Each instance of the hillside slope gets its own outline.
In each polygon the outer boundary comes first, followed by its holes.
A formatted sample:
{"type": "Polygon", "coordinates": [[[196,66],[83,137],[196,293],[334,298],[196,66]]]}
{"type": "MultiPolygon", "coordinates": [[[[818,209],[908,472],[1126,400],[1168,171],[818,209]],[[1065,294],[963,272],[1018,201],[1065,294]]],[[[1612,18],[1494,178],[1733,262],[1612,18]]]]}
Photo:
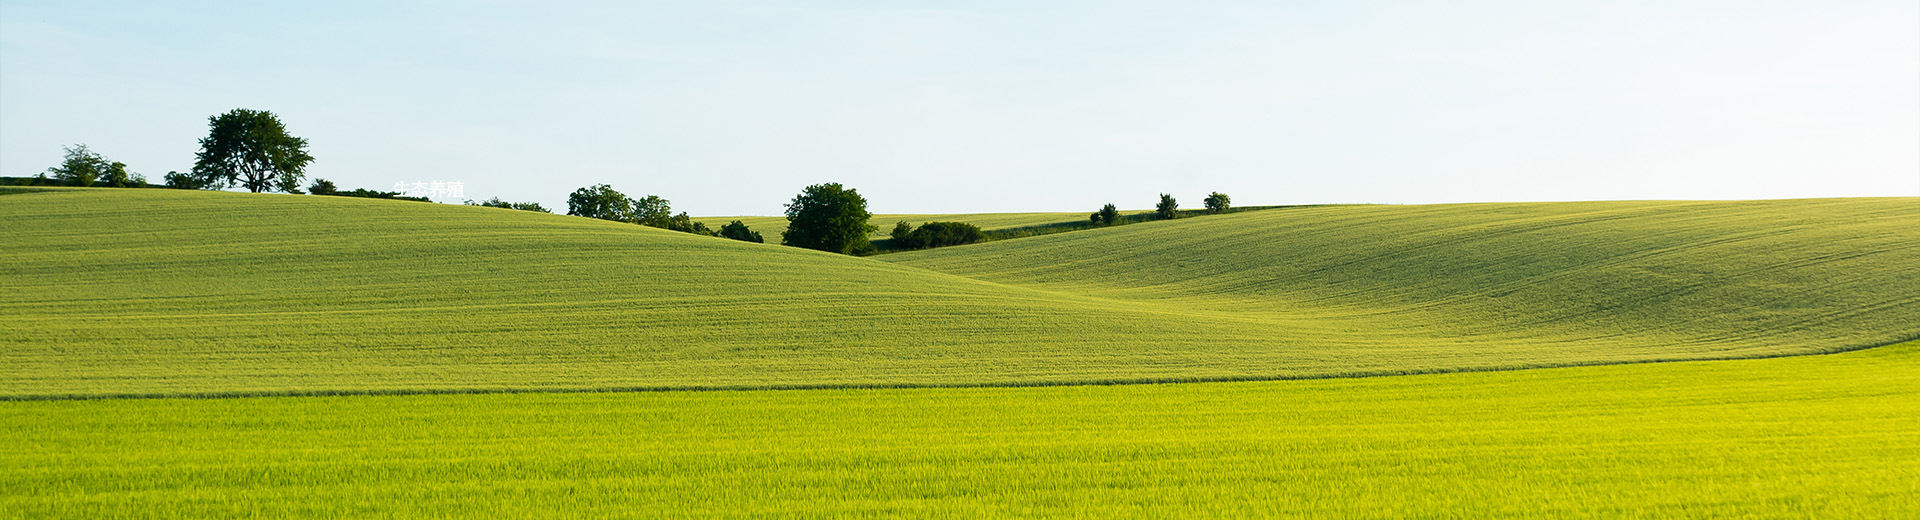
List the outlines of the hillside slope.
{"type": "Polygon", "coordinates": [[[1715,202],[1663,201],[1304,207],[1146,224],[1020,240],[888,255],[885,260],[983,280],[1161,308],[1181,308],[1253,317],[1282,316],[1364,321],[1370,331],[1437,338],[1471,338],[1478,342],[1519,341],[1577,349],[1608,343],[1632,350],[1634,344],[1698,352],[1823,351],[1913,339],[1920,334],[1920,198],[1879,198],[1715,202]]]}
{"type": "Polygon", "coordinates": [[[1301,377],[1789,354],[1856,348],[1920,335],[1916,247],[1916,204],[1911,199],[1710,203],[1634,203],[1665,217],[1635,224],[1577,204],[1338,208],[1257,212],[1138,225],[882,257],[884,261],[697,236],[589,219],[497,209],[362,199],[151,190],[63,189],[0,197],[0,397],[876,385],[950,385],[1301,377]],[[1600,262],[1583,251],[1646,236],[1765,245],[1714,249],[1662,263],[1600,262]],[[1692,281],[1669,291],[1609,292],[1613,273],[1655,268],[1692,281]],[[1582,224],[1524,239],[1505,223],[1542,218],[1526,211],[1591,216],[1582,224]],[[1722,216],[1683,230],[1659,222],[1717,211],[1722,216]],[[1396,252],[1385,243],[1425,231],[1432,243],[1396,252]]]}

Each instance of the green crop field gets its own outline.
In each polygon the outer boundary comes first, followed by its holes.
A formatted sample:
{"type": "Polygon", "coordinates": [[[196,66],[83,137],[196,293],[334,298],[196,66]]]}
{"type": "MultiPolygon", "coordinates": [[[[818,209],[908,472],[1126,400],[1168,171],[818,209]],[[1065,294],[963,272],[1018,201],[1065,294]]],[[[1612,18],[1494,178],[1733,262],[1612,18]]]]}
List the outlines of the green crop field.
{"type": "Polygon", "coordinates": [[[34,189],[0,196],[0,397],[227,395],[621,389],[997,385],[1298,378],[1800,354],[1863,348],[1920,338],[1920,200],[1906,198],[1720,202],[1624,202],[1288,208],[1157,222],[866,258],[717,239],[611,222],[501,209],[347,198],[158,190],[34,189]]]}
{"type": "Polygon", "coordinates": [[[82,400],[0,403],[0,516],[96,518],[368,517],[661,518],[700,517],[1167,517],[1915,518],[1920,507],[1920,343],[1834,355],[1332,380],[1069,387],[82,400]]]}

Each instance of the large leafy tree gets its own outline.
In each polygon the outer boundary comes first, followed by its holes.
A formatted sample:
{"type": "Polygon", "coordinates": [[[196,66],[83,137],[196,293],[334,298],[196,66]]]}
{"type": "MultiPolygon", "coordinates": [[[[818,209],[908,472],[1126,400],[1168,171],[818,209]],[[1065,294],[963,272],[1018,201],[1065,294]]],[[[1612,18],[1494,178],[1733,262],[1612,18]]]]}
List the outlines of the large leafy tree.
{"type": "MultiPolygon", "coordinates": [[[[63,147],[64,159],[60,165],[50,168],[45,172],[54,178],[74,185],[91,186],[98,180],[108,177],[115,164],[83,144],[77,144],[71,147],[63,147]]],[[[124,173],[124,164],[119,168],[124,173]]]]}
{"type": "Polygon", "coordinates": [[[580,216],[599,219],[626,222],[633,222],[632,200],[604,183],[593,186],[578,189],[568,197],[568,215],[580,216]]]}
{"type": "Polygon", "coordinates": [[[786,215],[790,223],[788,229],[782,233],[782,243],[786,245],[853,255],[871,254],[874,250],[867,237],[878,228],[868,224],[871,215],[867,210],[867,201],[854,190],[846,188],[836,182],[808,186],[786,206],[786,215]]]}
{"type": "Polygon", "coordinates": [[[306,166],[314,160],[306,151],[308,140],[288,134],[284,126],[272,112],[241,108],[209,118],[210,134],[200,141],[201,149],[198,153],[192,173],[200,186],[224,188],[238,184],[253,192],[273,191],[298,192],[306,166]]]}

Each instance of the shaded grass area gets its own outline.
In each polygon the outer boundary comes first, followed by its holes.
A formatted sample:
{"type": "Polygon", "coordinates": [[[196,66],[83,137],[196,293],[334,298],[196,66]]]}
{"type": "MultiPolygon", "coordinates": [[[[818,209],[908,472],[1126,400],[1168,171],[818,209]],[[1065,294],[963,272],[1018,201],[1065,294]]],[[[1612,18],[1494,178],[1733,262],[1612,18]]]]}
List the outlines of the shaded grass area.
{"type": "Polygon", "coordinates": [[[0,511],[20,517],[425,517],[468,516],[627,518],[809,516],[856,517],[1350,517],[1741,517],[1906,518],[1920,512],[1920,345],[1907,344],[1840,355],[1318,381],[991,389],[841,390],[0,402],[0,511]]]}
{"type": "Polygon", "coordinates": [[[1295,208],[1156,222],[864,259],[579,218],[500,209],[346,198],[177,191],[44,189],[0,205],[0,398],[774,387],[1027,385],[1149,381],[1274,379],[1783,355],[1852,349],[1920,337],[1919,208],[1911,198],[1694,203],[1652,202],[1295,208]]]}

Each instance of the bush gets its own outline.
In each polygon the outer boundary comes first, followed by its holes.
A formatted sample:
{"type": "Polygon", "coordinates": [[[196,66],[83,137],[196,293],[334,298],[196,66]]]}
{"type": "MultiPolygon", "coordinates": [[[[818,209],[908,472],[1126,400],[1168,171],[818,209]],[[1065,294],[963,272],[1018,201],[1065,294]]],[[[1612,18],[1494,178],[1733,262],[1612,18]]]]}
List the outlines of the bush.
{"type": "Polygon", "coordinates": [[[908,221],[898,221],[888,236],[893,240],[895,244],[904,244],[913,230],[913,226],[908,221]]]}
{"type": "Polygon", "coordinates": [[[731,239],[756,243],[765,243],[762,235],[756,231],[749,230],[749,227],[739,220],[735,220],[728,224],[722,226],[718,232],[718,236],[731,239]]]}
{"type": "Polygon", "coordinates": [[[1178,202],[1169,194],[1160,194],[1160,199],[1156,206],[1156,217],[1163,220],[1178,218],[1178,202]]]}
{"type": "Polygon", "coordinates": [[[169,171],[164,177],[165,188],[180,189],[203,189],[207,187],[196,177],[189,174],[185,174],[173,171],[169,171]]]}
{"type": "Polygon", "coordinates": [[[534,202],[509,202],[496,197],[483,201],[466,201],[466,205],[476,206],[501,208],[548,213],[552,213],[539,204],[534,202]]]}
{"type": "Polygon", "coordinates": [[[1107,204],[1089,217],[1094,225],[1114,225],[1119,219],[1119,212],[1114,204],[1107,204]]]}
{"type": "Polygon", "coordinates": [[[1230,198],[1224,193],[1214,192],[1204,199],[1204,205],[1208,213],[1213,214],[1223,213],[1229,209],[1230,205],[1230,198]]]}
{"type": "MultiPolygon", "coordinates": [[[[902,236],[894,236],[894,246],[904,249],[920,249],[972,243],[984,240],[986,236],[979,227],[972,224],[957,222],[928,222],[902,236]]],[[[904,222],[894,228],[897,233],[904,222]]]]}
{"type": "Polygon", "coordinates": [[[707,236],[714,236],[716,233],[701,222],[693,221],[690,216],[685,211],[669,218],[665,229],[707,236]]]}
{"type": "Polygon", "coordinates": [[[314,182],[307,189],[308,193],[315,195],[333,195],[338,193],[337,186],[330,181],[324,179],[316,178],[314,182]]]}

